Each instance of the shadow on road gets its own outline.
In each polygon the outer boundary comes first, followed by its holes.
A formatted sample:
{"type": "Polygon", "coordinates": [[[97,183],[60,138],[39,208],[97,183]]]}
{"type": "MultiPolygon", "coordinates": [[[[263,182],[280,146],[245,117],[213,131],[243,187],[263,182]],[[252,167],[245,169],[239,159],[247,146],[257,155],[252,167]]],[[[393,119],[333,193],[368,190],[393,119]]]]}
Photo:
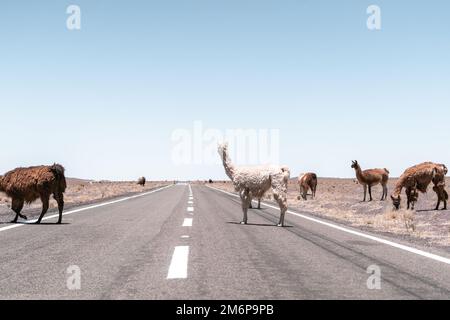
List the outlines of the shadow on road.
{"type": "MultiPolygon", "coordinates": [[[[280,228],[275,224],[262,224],[252,223],[242,224],[239,222],[229,221],[226,223],[231,224],[246,226],[260,226],[271,227],[275,227],[280,228]]],[[[294,226],[292,226],[286,225],[282,228],[290,228],[294,226]]]]}

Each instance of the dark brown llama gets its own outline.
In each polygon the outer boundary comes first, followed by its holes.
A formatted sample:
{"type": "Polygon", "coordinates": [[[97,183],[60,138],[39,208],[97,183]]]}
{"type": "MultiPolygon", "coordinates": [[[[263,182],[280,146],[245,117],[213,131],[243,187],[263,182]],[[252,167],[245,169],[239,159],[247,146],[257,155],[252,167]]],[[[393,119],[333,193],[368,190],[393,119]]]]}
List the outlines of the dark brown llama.
{"type": "Polygon", "coordinates": [[[144,187],[146,183],[146,179],[145,177],[141,177],[140,179],[139,177],[137,184],[142,186],[144,187]]]}
{"type": "Polygon", "coordinates": [[[11,223],[16,223],[19,216],[26,219],[28,218],[20,213],[23,208],[25,202],[28,204],[40,198],[42,202],[42,212],[36,223],[40,223],[43,217],[48,210],[50,195],[52,195],[58,204],[59,215],[58,224],[62,223],[62,214],[64,206],[64,198],[63,194],[66,189],[66,181],[64,173],[64,167],[58,164],[48,166],[38,166],[26,168],[17,168],[11,171],[7,172],[4,176],[0,178],[0,191],[6,193],[6,195],[12,199],[12,210],[17,214],[11,223]]]}

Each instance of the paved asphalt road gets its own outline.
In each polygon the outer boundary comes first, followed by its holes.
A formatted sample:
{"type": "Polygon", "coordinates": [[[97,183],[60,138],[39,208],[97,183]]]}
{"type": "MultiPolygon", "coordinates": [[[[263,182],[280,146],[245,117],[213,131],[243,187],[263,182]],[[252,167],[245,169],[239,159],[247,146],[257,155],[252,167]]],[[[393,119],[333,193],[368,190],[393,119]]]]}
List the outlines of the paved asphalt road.
{"type": "Polygon", "coordinates": [[[249,225],[238,224],[242,216],[239,199],[204,186],[192,186],[192,200],[189,199],[190,187],[186,185],[177,185],[147,195],[63,216],[64,225],[53,225],[54,217],[42,225],[28,225],[4,230],[10,224],[0,224],[0,299],[273,299],[413,299],[450,298],[450,265],[288,214],[286,219],[288,228],[275,227],[278,217],[277,210],[266,207],[261,210],[249,210],[249,225]],[[367,286],[368,275],[367,268],[372,265],[379,266],[381,273],[381,289],[369,290],[367,286]],[[80,290],[69,290],[66,283],[74,278],[66,270],[73,265],[78,266],[81,273],[80,290]]]}

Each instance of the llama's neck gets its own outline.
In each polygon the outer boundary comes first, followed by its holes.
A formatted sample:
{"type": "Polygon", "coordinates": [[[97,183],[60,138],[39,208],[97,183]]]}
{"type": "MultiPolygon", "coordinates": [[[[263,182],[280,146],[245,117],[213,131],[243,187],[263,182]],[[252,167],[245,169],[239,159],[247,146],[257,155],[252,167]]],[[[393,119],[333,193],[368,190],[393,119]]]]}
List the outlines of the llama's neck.
{"type": "Polygon", "coordinates": [[[355,168],[356,174],[356,178],[357,176],[358,181],[363,183],[365,182],[365,178],[362,171],[360,166],[359,165],[355,168]]]}
{"type": "Polygon", "coordinates": [[[392,196],[397,197],[401,195],[402,190],[404,186],[404,178],[402,177],[400,177],[396,184],[394,189],[392,193],[392,196]]]}
{"type": "Polygon", "coordinates": [[[223,150],[222,155],[222,159],[224,168],[227,175],[232,181],[234,176],[235,170],[235,168],[230,158],[229,157],[228,152],[227,150],[223,150]]]}

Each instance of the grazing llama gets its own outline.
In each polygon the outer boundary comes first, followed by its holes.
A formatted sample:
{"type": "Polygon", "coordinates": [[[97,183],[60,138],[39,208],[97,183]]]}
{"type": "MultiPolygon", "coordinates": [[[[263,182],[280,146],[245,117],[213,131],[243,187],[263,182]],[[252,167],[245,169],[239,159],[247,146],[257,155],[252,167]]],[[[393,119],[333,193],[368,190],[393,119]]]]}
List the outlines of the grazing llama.
{"type": "Polygon", "coordinates": [[[355,169],[357,181],[363,186],[364,192],[364,197],[363,201],[366,201],[367,188],[369,192],[370,201],[372,201],[372,187],[381,184],[383,189],[382,197],[381,198],[381,202],[387,198],[388,190],[387,185],[389,178],[389,172],[386,168],[382,169],[371,169],[362,171],[360,166],[356,160],[352,162],[351,168],[355,169]]]}
{"type": "Polygon", "coordinates": [[[317,184],[318,180],[317,179],[317,175],[314,173],[307,173],[299,175],[298,180],[299,187],[300,191],[300,196],[299,194],[298,199],[302,198],[303,200],[307,200],[307,194],[308,190],[311,190],[312,195],[312,199],[314,199],[316,194],[317,184]]]}
{"type": "Polygon", "coordinates": [[[64,206],[64,198],[63,194],[66,189],[66,181],[64,173],[65,169],[60,164],[55,164],[51,166],[40,166],[25,168],[17,168],[5,174],[0,180],[0,191],[6,193],[12,200],[12,210],[17,214],[12,222],[16,223],[19,216],[24,219],[28,218],[20,213],[25,203],[31,203],[40,197],[42,204],[42,212],[36,223],[39,224],[49,208],[49,200],[51,193],[58,204],[59,215],[58,224],[62,222],[62,214],[64,206]]]}
{"type": "Polygon", "coordinates": [[[445,175],[447,174],[448,170],[446,166],[442,164],[438,164],[430,162],[425,162],[409,168],[401,175],[391,196],[395,210],[400,208],[401,199],[400,195],[403,188],[405,188],[405,192],[407,197],[407,209],[412,209],[414,211],[415,203],[418,199],[419,191],[426,194],[428,186],[432,181],[434,185],[433,190],[437,195],[438,201],[435,210],[439,210],[440,203],[443,202],[444,206],[443,210],[447,209],[448,192],[445,189],[445,175]]]}
{"type": "Polygon", "coordinates": [[[222,160],[226,174],[232,181],[236,190],[240,195],[243,213],[243,219],[241,224],[247,224],[247,213],[252,197],[263,194],[270,189],[272,189],[274,200],[278,203],[280,210],[280,217],[278,226],[284,226],[284,219],[287,208],[287,189],[290,173],[288,167],[281,167],[273,165],[261,166],[234,166],[231,161],[228,151],[228,143],[218,145],[218,152],[222,160]]]}

